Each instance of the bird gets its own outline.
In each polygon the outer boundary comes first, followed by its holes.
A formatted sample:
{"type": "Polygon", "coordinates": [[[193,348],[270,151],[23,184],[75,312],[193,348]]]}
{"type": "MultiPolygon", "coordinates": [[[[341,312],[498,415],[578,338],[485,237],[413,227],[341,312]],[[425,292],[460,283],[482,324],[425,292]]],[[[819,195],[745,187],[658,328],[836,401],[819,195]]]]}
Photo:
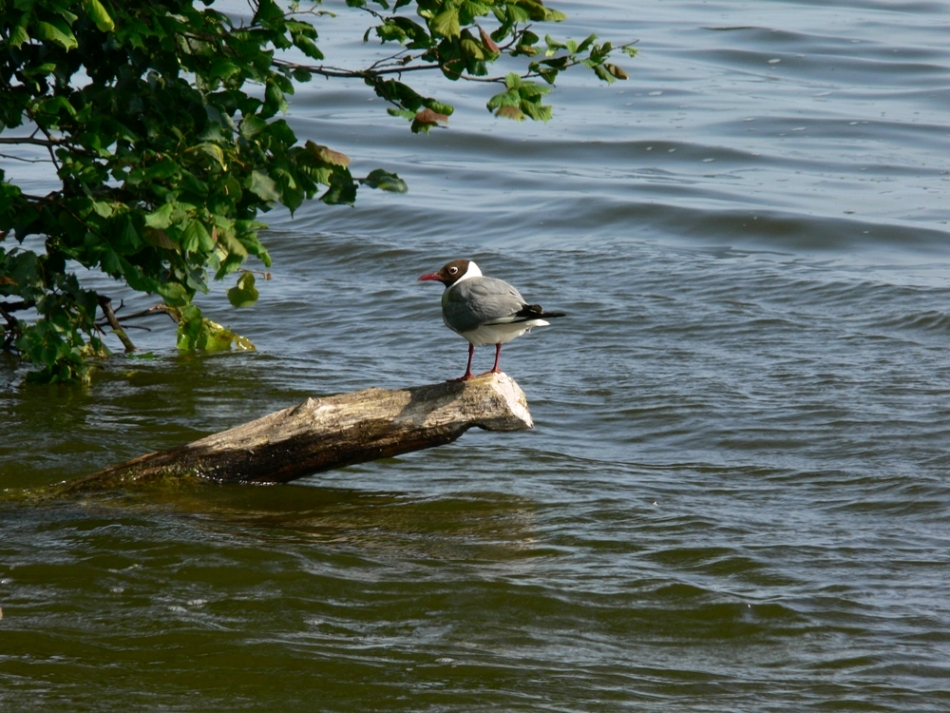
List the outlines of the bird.
{"type": "Polygon", "coordinates": [[[469,341],[468,363],[463,377],[449,381],[464,381],[474,378],[471,369],[475,346],[493,344],[496,348],[494,366],[488,373],[500,373],[499,363],[502,344],[509,342],[536,327],[550,326],[546,319],[565,316],[564,312],[545,312],[540,305],[527,303],[517,289],[503,280],[484,276],[474,261],[466,259],[456,259],[443,266],[439,271],[421,275],[417,281],[439,281],[445,286],[441,301],[443,318],[445,325],[469,341]]]}

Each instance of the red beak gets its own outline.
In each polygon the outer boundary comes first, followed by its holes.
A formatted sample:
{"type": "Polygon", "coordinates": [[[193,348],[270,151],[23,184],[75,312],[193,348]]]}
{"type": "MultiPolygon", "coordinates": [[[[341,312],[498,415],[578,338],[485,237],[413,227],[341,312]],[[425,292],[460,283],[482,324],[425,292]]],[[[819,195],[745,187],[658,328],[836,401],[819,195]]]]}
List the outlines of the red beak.
{"type": "Polygon", "coordinates": [[[441,281],[441,276],[436,273],[427,273],[419,277],[417,281],[441,281]]]}

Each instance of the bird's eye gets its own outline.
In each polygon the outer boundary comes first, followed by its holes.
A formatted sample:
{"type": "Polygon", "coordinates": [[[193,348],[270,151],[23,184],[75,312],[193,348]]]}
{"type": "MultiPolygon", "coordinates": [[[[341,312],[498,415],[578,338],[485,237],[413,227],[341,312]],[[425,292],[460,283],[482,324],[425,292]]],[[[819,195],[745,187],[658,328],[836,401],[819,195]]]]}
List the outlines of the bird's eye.
{"type": "Polygon", "coordinates": [[[451,267],[448,271],[452,274],[454,274],[458,272],[458,268],[456,267],[451,267]]]}

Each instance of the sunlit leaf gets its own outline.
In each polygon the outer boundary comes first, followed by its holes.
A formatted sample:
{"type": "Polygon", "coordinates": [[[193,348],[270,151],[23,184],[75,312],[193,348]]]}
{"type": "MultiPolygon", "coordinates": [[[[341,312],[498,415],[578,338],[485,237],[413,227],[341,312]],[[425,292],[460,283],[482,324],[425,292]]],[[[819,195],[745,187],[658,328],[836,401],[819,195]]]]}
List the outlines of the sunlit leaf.
{"type": "Polygon", "coordinates": [[[50,22],[38,22],[35,27],[34,31],[37,38],[46,41],[52,42],[59,45],[64,49],[68,51],[78,47],[78,42],[67,24],[59,18],[55,18],[50,22]]]}
{"type": "Polygon", "coordinates": [[[104,32],[112,32],[114,29],[114,22],[99,0],[84,0],[83,4],[86,12],[96,25],[98,29],[104,32]]]}
{"type": "Polygon", "coordinates": [[[231,288],[226,292],[230,303],[235,307],[239,308],[248,307],[256,303],[259,297],[259,293],[255,286],[255,278],[252,272],[244,272],[238,280],[236,286],[231,288]]]}
{"type": "Polygon", "coordinates": [[[522,121],[525,117],[524,113],[517,105],[504,105],[499,107],[496,112],[496,116],[522,121]]]}
{"type": "Polygon", "coordinates": [[[458,9],[450,7],[434,17],[432,20],[431,25],[433,32],[448,38],[454,38],[459,37],[461,28],[460,29],[459,14],[458,9]]]}
{"type": "Polygon", "coordinates": [[[412,128],[413,132],[426,131],[432,126],[436,126],[440,123],[448,124],[448,116],[434,111],[428,107],[420,111],[416,114],[412,123],[412,128]]]}
{"type": "Polygon", "coordinates": [[[338,166],[345,168],[349,165],[351,159],[343,153],[330,149],[328,147],[316,144],[311,141],[306,141],[306,148],[316,156],[321,161],[328,164],[338,166]]]}

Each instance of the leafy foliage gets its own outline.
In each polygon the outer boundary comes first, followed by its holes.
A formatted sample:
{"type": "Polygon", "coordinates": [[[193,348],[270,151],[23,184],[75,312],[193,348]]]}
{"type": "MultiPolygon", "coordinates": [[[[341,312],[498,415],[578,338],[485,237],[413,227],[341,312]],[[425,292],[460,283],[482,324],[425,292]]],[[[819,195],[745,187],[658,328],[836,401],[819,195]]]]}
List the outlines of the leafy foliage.
{"type": "MultiPolygon", "coordinates": [[[[203,317],[193,298],[208,289],[209,275],[220,280],[240,269],[252,255],[268,267],[271,258],[259,239],[259,214],[281,203],[292,211],[318,195],[327,204],[353,204],[359,185],[403,193],[407,184],[396,175],[378,168],[362,179],[351,175],[347,156],[309,141],[301,145],[283,117],[296,84],[317,76],[361,78],[419,133],[448,123],[454,107],[413,91],[401,78],[414,71],[437,70],[447,79],[498,82],[505,90],[490,99],[487,108],[503,118],[549,120],[552,109],[540,103],[561,70],[584,64],[608,82],[627,75],[608,61],[611,44],[597,45],[593,36],[579,44],[546,39],[545,59],[531,61],[525,74],[488,77],[488,66],[502,56],[533,57],[540,52],[531,22],[559,22],[565,15],[535,0],[347,0],[347,5],[374,18],[366,36],[399,46],[393,55],[362,69],[340,69],[286,59],[292,51],[317,64],[324,60],[314,22],[326,16],[317,3],[305,9],[268,0],[252,0],[249,18],[241,22],[211,7],[213,0],[3,0],[0,13],[0,133],[23,126],[14,136],[0,137],[0,156],[4,145],[33,146],[46,154],[62,187],[46,195],[30,195],[0,175],[0,340],[37,366],[36,380],[65,381],[87,376],[90,361],[109,354],[101,336],[107,323],[132,350],[106,297],[81,285],[73,265],[101,271],[141,292],[157,295],[178,326],[178,346],[183,349],[254,348],[250,342],[203,317]],[[29,235],[42,236],[45,249],[36,251],[22,247],[29,235]],[[32,321],[14,316],[19,310],[35,316],[32,321]],[[481,26],[490,20],[495,27],[490,33],[481,26]]],[[[236,308],[253,304],[258,296],[253,273],[243,270],[227,296],[236,308]]]]}

